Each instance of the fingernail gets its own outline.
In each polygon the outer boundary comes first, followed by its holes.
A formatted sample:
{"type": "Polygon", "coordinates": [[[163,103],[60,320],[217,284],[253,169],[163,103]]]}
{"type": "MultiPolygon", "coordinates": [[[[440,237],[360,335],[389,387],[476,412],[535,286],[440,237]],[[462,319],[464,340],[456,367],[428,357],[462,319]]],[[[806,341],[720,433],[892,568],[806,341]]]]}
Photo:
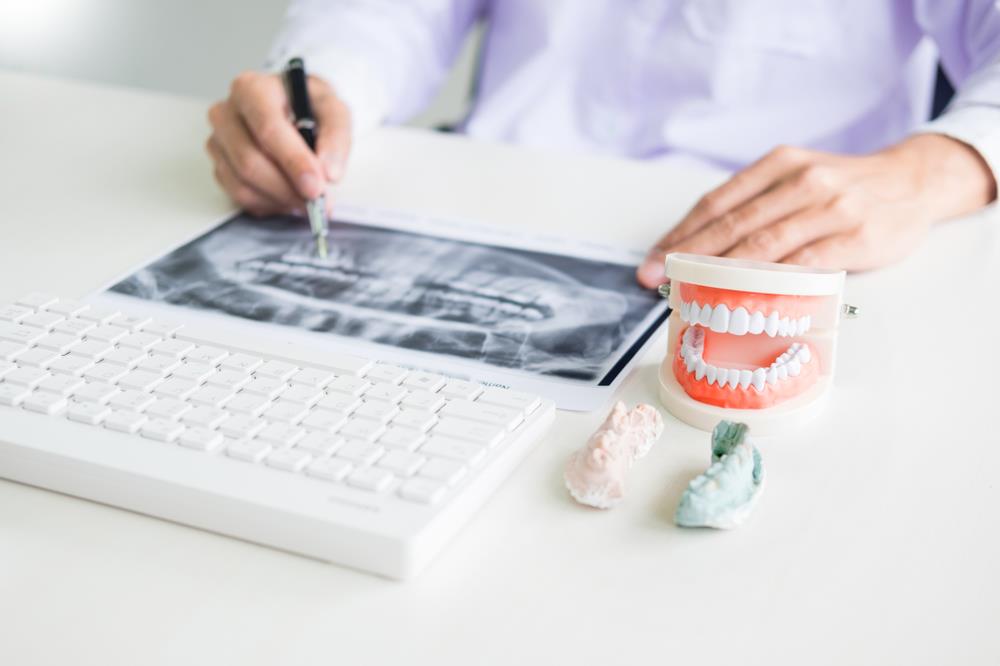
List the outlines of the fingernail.
{"type": "Polygon", "coordinates": [[[321,194],[321,189],[319,181],[314,174],[308,172],[303,174],[299,178],[299,188],[302,195],[308,198],[315,198],[321,194]]]}
{"type": "Polygon", "coordinates": [[[343,174],[344,170],[342,162],[339,158],[332,154],[323,154],[322,159],[328,181],[333,182],[339,181],[343,174]]]}

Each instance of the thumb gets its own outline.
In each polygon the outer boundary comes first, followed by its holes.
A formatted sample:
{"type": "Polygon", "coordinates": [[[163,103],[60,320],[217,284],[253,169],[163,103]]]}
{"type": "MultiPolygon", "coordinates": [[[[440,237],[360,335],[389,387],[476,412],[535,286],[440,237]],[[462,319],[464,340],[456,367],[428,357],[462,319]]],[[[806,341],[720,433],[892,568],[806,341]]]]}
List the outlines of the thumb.
{"type": "Polygon", "coordinates": [[[643,286],[649,288],[655,288],[667,281],[664,272],[665,252],[658,247],[654,247],[647,255],[637,270],[637,280],[643,286]]]}
{"type": "Polygon", "coordinates": [[[316,151],[324,167],[327,179],[331,182],[337,182],[343,177],[351,145],[351,124],[350,111],[342,101],[330,92],[319,96],[313,103],[318,125],[316,151]]]}

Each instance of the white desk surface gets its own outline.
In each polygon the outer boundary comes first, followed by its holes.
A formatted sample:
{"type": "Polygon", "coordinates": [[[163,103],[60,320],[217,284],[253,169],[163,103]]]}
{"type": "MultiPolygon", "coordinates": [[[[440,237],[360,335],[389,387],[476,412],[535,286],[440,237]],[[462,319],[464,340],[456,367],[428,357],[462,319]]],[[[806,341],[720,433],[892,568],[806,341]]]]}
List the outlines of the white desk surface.
{"type": "MultiPolygon", "coordinates": [[[[1000,232],[996,215],[983,215],[936,229],[921,251],[900,266],[848,278],[847,300],[864,308],[862,319],[844,322],[835,400],[822,419],[803,431],[762,444],[770,485],[750,523],[731,533],[674,528],[671,514],[687,481],[707,466],[708,436],[668,418],[665,436],[633,471],[626,503],[611,512],[588,511],[572,503],[561,485],[562,465],[604,414],[561,415],[550,435],[420,579],[403,584],[43,490],[0,480],[0,664],[523,664],[755,663],[994,664],[1000,660],[1000,426],[1000,346],[1000,232]]],[[[0,73],[0,301],[31,289],[80,296],[222,215],[229,205],[214,185],[203,151],[205,104],[199,101],[0,73]]],[[[720,174],[668,164],[641,164],[542,154],[413,131],[391,129],[363,141],[338,196],[343,200],[571,232],[643,247],[678,216],[720,174]]],[[[626,401],[653,401],[662,340],[620,392],[626,401]]]]}

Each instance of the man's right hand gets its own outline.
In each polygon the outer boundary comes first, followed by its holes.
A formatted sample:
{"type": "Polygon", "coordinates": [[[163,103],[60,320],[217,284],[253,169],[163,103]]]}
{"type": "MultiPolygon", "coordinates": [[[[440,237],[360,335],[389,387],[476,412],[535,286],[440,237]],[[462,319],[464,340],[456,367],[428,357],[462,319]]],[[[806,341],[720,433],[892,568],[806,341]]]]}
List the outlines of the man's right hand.
{"type": "Polygon", "coordinates": [[[351,143],[350,112],[325,81],[313,76],[308,77],[309,94],[318,126],[316,153],[312,152],[290,121],[285,89],[279,75],[245,71],[233,81],[229,97],[213,105],[207,114],[213,130],[205,146],[214,163],[216,179],[237,205],[254,215],[264,215],[304,209],[304,201],[321,195],[329,183],[339,181],[344,171],[351,143]]]}

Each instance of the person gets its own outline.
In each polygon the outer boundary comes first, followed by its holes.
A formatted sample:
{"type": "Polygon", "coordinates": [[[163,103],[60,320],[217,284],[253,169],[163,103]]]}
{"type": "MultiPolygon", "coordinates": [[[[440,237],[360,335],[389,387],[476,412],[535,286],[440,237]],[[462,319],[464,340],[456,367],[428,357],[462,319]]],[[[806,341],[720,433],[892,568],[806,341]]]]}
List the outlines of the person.
{"type": "Polygon", "coordinates": [[[283,86],[277,73],[248,71],[235,78],[228,97],[209,109],[212,132],[207,144],[219,183],[238,204],[255,215],[296,209],[344,175],[353,132],[410,119],[429,102],[477,20],[486,22],[472,109],[459,129],[473,137],[646,160],[681,152],[737,170],[730,180],[708,193],[657,241],[636,276],[650,288],[662,282],[662,258],[666,252],[682,251],[859,270],[873,269],[901,259],[917,247],[932,224],[977,210],[995,199],[1000,158],[1000,8],[989,0],[614,0],[293,0],[271,55],[272,72],[293,55],[303,55],[312,73],[309,83],[320,128],[316,155],[310,152],[288,121],[283,86]],[[938,118],[927,121],[938,61],[956,88],[955,98],[938,118]]]}

